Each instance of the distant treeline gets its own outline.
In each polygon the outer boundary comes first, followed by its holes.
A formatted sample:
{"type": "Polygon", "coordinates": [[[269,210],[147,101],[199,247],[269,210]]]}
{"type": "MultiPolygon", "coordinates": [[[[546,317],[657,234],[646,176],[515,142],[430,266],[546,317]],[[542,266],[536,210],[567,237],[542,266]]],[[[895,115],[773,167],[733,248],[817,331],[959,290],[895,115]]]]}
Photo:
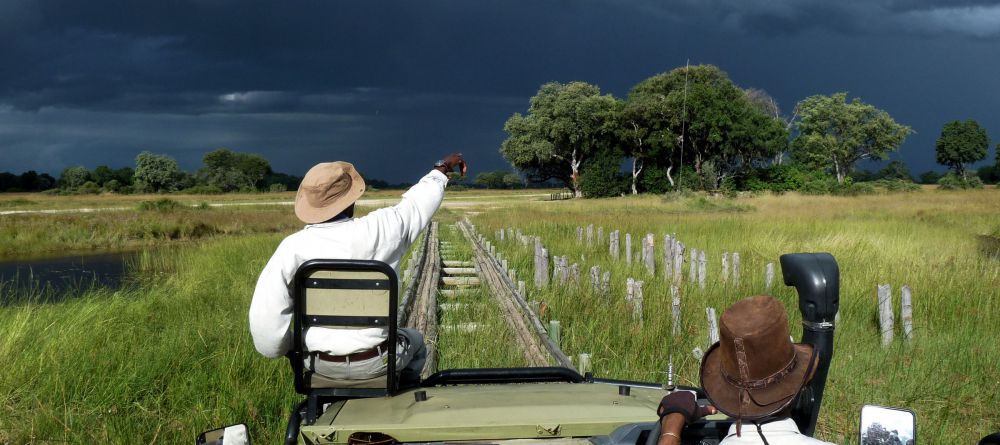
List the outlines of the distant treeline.
{"type": "MultiPolygon", "coordinates": [[[[545,83],[531,99],[526,114],[514,113],[503,126],[508,136],[500,148],[501,155],[530,181],[556,180],[580,196],[612,196],[624,193],[661,193],[678,189],[714,191],[759,190],[854,194],[868,192],[876,186],[902,190],[917,188],[904,162],[895,160],[879,172],[863,172],[857,167],[864,161],[886,161],[913,130],[895,121],[888,113],[843,92],[808,97],[798,102],[790,114],[783,113],[774,99],[764,90],[738,87],[719,67],[699,64],[656,75],[636,84],[625,99],[601,94],[599,87],[583,82],[545,83]],[[882,184],[859,184],[879,180],[882,184]]],[[[982,187],[983,182],[996,182],[1000,167],[1000,153],[996,165],[973,171],[968,167],[987,158],[990,142],[985,130],[974,120],[946,122],[936,145],[937,162],[951,169],[945,176],[932,172],[921,173],[918,180],[948,188],[982,187]]]]}

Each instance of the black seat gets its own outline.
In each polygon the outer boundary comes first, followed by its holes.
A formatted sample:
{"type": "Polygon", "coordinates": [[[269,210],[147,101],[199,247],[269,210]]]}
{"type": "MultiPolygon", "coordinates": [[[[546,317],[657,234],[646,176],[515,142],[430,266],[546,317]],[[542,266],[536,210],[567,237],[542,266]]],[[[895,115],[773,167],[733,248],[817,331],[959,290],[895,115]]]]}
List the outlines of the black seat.
{"type": "Polygon", "coordinates": [[[294,374],[296,392],[307,396],[306,423],[314,423],[321,402],[339,398],[379,397],[393,394],[399,389],[396,365],[398,283],[395,271],[384,262],[365,260],[334,260],[318,259],[304,262],[296,272],[293,287],[294,312],[293,317],[293,346],[288,355],[294,374]],[[384,376],[363,380],[330,379],[315,373],[305,365],[306,360],[315,360],[314,353],[306,349],[305,332],[312,327],[351,329],[379,327],[388,330],[387,372],[384,376]]]}

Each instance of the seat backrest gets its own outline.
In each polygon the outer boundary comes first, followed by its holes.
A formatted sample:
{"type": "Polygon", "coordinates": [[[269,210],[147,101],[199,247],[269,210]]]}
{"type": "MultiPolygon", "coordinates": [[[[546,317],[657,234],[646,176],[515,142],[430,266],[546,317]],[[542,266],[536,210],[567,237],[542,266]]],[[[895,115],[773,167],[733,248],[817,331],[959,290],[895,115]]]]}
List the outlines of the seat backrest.
{"type": "Polygon", "coordinates": [[[367,260],[334,260],[318,259],[304,262],[296,272],[293,287],[294,312],[293,317],[293,347],[289,357],[295,376],[295,388],[298,393],[306,395],[327,395],[353,397],[375,397],[394,393],[397,388],[396,364],[398,281],[395,271],[384,262],[367,260]],[[343,329],[384,328],[388,333],[387,372],[385,376],[367,380],[332,380],[313,373],[304,365],[304,361],[314,359],[305,344],[305,332],[312,327],[343,329]]]}

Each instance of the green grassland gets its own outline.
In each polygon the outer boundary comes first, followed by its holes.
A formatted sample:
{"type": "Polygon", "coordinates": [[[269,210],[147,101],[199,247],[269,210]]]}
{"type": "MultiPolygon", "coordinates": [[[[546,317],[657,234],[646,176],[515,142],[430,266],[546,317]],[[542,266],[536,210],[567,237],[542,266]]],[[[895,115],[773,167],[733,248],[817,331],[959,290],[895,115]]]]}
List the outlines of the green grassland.
{"type": "MultiPolygon", "coordinates": [[[[595,374],[608,377],[663,381],[667,357],[673,352],[680,384],[697,384],[697,364],[690,349],[707,347],[704,308],[709,305],[720,311],[741,297],[763,292],[763,266],[786,252],[827,251],[836,255],[841,267],[841,321],[838,326],[835,357],[820,418],[819,436],[838,443],[854,443],[859,409],[864,402],[907,407],[917,411],[921,440],[930,443],[971,443],[1000,424],[997,412],[1000,351],[993,340],[1000,335],[1000,261],[984,252],[980,236],[995,233],[1000,223],[1000,197],[995,190],[958,192],[929,191],[857,198],[776,196],[737,199],[644,197],[586,201],[534,202],[509,193],[497,198],[456,199],[476,204],[443,210],[439,219],[451,222],[468,210],[479,231],[491,238],[495,229],[512,227],[541,237],[553,253],[582,264],[584,286],[529,290],[529,298],[547,302],[548,316],[562,321],[562,347],[568,354],[591,352],[595,374]],[[634,234],[656,233],[658,258],[663,233],[675,233],[687,246],[706,250],[710,259],[708,289],[683,285],[683,336],[670,337],[669,294],[661,276],[649,277],[638,263],[631,266],[612,261],[604,247],[578,245],[574,228],[591,224],[634,234]],[[875,285],[892,283],[898,311],[898,288],[905,283],[913,287],[915,338],[910,345],[899,339],[886,350],[880,346],[875,314],[875,285]],[[631,320],[622,300],[627,276],[645,280],[645,315],[641,326],[631,320]],[[740,251],[743,264],[740,288],[724,288],[718,280],[719,258],[723,251],[740,251]],[[590,294],[587,273],[592,264],[613,271],[613,294],[605,300],[590,294]]],[[[229,209],[189,210],[219,215],[218,225],[229,219],[260,218],[259,229],[194,239],[159,256],[145,255],[138,265],[144,280],[139,288],[112,292],[99,290],[59,303],[14,305],[0,308],[0,351],[5,370],[0,375],[0,443],[187,443],[202,429],[245,420],[256,443],[278,443],[290,408],[297,400],[286,360],[265,360],[254,351],[247,327],[247,309],[257,275],[282,237],[298,227],[287,205],[279,210],[263,206],[228,214],[229,209]]],[[[449,336],[441,340],[443,366],[484,366],[517,362],[510,343],[449,336]]],[[[494,241],[523,278],[531,279],[530,251],[513,241],[494,241]]],[[[88,218],[60,220],[63,215],[30,215],[54,235],[90,226],[88,218]]],[[[458,323],[500,315],[485,306],[441,317],[458,323]]],[[[779,285],[773,291],[796,321],[794,291],[779,285]]],[[[136,221],[190,218],[175,211],[142,212],[136,221]]],[[[98,237],[89,248],[113,249],[112,237],[98,237]]],[[[0,232],[16,220],[0,216],[0,232]]],[[[67,246],[77,249],[76,236],[63,238],[67,246]]],[[[459,237],[442,224],[442,237],[459,237]]],[[[0,247],[12,241],[0,238],[0,247]]]]}
{"type": "MultiPolygon", "coordinates": [[[[705,198],[671,200],[655,197],[549,203],[504,208],[472,217],[480,231],[492,238],[496,229],[513,227],[541,238],[552,255],[569,255],[569,262],[581,264],[583,285],[534,289],[529,283],[529,298],[547,302],[550,317],[562,322],[562,348],[569,354],[591,352],[595,374],[619,378],[663,381],[669,355],[673,354],[680,384],[698,385],[698,362],[691,352],[695,347],[708,350],[706,306],[720,311],[740,298],[764,292],[764,265],[789,252],[830,252],[837,258],[841,272],[841,320],[836,333],[835,354],[818,427],[818,436],[840,444],[855,441],[860,406],[869,403],[912,408],[917,412],[921,440],[930,443],[971,443],[1000,425],[997,387],[1000,383],[1000,349],[992,339],[1000,335],[1000,261],[981,252],[979,236],[995,229],[1000,215],[1000,197],[995,190],[968,192],[931,192],[851,198],[834,197],[770,196],[734,200],[705,198]],[[681,287],[683,334],[672,338],[669,286],[661,274],[662,234],[675,233],[688,247],[706,251],[709,260],[706,290],[689,283],[686,266],[681,287]],[[640,251],[639,236],[655,233],[658,275],[650,276],[640,262],[613,261],[607,249],[607,232],[621,230],[621,250],[626,232],[633,234],[633,252],[640,251]],[[877,322],[876,285],[892,284],[897,315],[897,341],[887,349],[880,346],[877,322]],[[913,289],[915,337],[911,344],[903,343],[899,322],[899,288],[907,284],[913,289]],[[626,278],[644,279],[645,314],[642,324],[632,320],[623,300],[626,278]],[[720,277],[722,252],[741,252],[742,268],[740,287],[723,286],[720,277]],[[588,272],[593,264],[612,271],[612,295],[606,299],[591,293],[588,272]],[[575,227],[589,224],[605,228],[605,244],[590,246],[577,242],[575,227]]],[[[523,278],[532,279],[532,249],[513,240],[494,241],[523,278]]],[[[778,282],[772,293],[786,304],[791,320],[799,320],[796,293],[778,282]]]]}

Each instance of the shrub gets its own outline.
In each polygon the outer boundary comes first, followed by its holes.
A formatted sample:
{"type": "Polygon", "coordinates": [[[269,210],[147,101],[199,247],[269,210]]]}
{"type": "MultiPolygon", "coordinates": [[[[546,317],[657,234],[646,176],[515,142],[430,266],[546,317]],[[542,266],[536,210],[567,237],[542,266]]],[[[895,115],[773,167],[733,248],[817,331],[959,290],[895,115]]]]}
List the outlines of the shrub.
{"type": "Polygon", "coordinates": [[[88,181],[77,189],[77,192],[81,194],[99,194],[101,191],[101,187],[96,184],[96,183],[92,181],[88,181]]]}
{"type": "Polygon", "coordinates": [[[183,190],[182,193],[187,194],[202,194],[209,195],[222,194],[223,190],[218,187],[214,185],[206,185],[197,185],[183,190]]]}
{"type": "Polygon", "coordinates": [[[977,189],[983,188],[983,181],[977,176],[962,177],[952,172],[949,172],[938,180],[939,190],[977,189]]]}
{"type": "Polygon", "coordinates": [[[921,190],[919,185],[911,181],[895,179],[884,179],[873,182],[875,186],[881,187],[890,192],[912,192],[921,190]]]}
{"type": "Polygon", "coordinates": [[[287,186],[284,184],[280,183],[270,184],[268,191],[274,193],[278,193],[287,191],[287,186]]]}
{"type": "Polygon", "coordinates": [[[139,203],[138,210],[143,211],[149,211],[168,212],[177,210],[183,208],[183,204],[167,198],[151,201],[144,201],[139,203]]]}
{"type": "Polygon", "coordinates": [[[758,192],[763,191],[770,191],[780,193],[789,191],[800,190],[804,185],[807,180],[807,175],[798,167],[794,165],[782,164],[753,170],[743,181],[741,188],[745,190],[758,192]]]}

